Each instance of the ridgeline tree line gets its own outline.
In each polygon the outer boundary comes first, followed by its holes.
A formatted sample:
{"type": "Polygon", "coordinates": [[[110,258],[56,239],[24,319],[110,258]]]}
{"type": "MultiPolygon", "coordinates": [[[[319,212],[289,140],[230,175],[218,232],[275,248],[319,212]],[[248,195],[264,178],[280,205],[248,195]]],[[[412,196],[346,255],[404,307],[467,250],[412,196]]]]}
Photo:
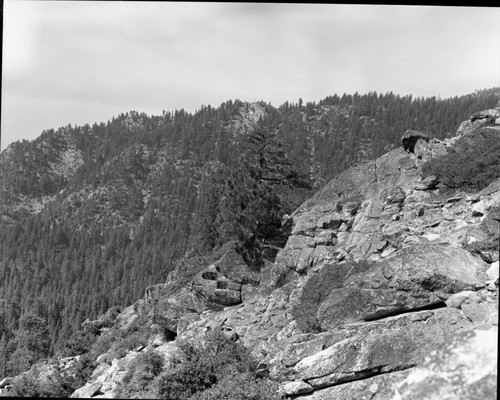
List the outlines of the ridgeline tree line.
{"type": "Polygon", "coordinates": [[[498,88],[459,97],[441,99],[371,93],[327,97],[317,103],[286,103],[277,108],[265,103],[250,104],[238,100],[225,102],[218,107],[204,106],[194,113],[179,110],[154,117],[135,112],[123,114],[105,123],[68,127],[45,131],[34,141],[15,142],[0,157],[0,291],[0,376],[18,374],[40,359],[68,353],[68,346],[81,332],[83,320],[96,318],[113,306],[126,307],[141,298],[147,286],[162,282],[183,257],[209,254],[231,239],[257,247],[280,235],[282,216],[292,211],[332,177],[358,162],[377,157],[400,144],[400,138],[406,129],[424,130],[432,137],[442,139],[455,132],[458,124],[474,112],[496,106],[499,100],[498,88]],[[27,200],[46,201],[40,213],[29,213],[13,206],[27,200]],[[57,171],[53,165],[63,165],[63,155],[76,154],[79,162],[70,172],[57,171]]]}

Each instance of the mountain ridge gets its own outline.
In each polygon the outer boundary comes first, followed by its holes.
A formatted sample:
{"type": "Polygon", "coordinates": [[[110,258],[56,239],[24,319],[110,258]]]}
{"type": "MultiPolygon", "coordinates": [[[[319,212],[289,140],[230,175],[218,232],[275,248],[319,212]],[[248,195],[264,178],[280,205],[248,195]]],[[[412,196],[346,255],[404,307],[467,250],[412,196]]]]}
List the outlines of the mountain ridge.
{"type": "MultiPolygon", "coordinates": [[[[58,226],[57,218],[62,219],[64,217],[60,212],[55,209],[50,211],[50,205],[46,210],[47,212],[57,212],[57,217],[52,220],[56,223],[52,223],[53,227],[47,226],[49,233],[53,228],[53,233],[47,238],[49,242],[55,244],[55,248],[59,248],[60,254],[64,254],[66,249],[70,249],[79,244],[81,251],[79,252],[88,253],[82,260],[86,263],[90,260],[89,267],[95,269],[102,274],[105,270],[99,271],[99,264],[108,261],[112,262],[118,255],[117,250],[123,247],[124,244],[133,246],[135,238],[143,234],[147,234],[149,229],[147,224],[157,224],[161,217],[157,214],[164,215],[171,215],[170,221],[173,221],[175,214],[175,207],[179,207],[183,200],[179,197],[170,198],[169,203],[165,204],[163,199],[163,204],[159,201],[150,208],[149,214],[143,214],[142,222],[137,227],[137,232],[131,234],[129,229],[126,224],[122,224],[122,221],[133,216],[133,211],[145,206],[144,203],[148,201],[152,198],[154,201],[154,194],[152,190],[147,188],[147,185],[155,184],[158,180],[153,176],[151,179],[151,171],[147,171],[145,176],[149,177],[144,184],[140,177],[131,176],[127,171],[127,165],[130,169],[136,161],[143,161],[152,157],[152,163],[145,164],[148,167],[158,165],[165,165],[165,162],[157,163],[153,157],[162,157],[149,154],[143,150],[147,149],[147,145],[141,144],[136,144],[128,147],[128,153],[118,154],[112,157],[107,161],[103,163],[102,173],[94,183],[90,181],[79,190],[84,190],[83,194],[80,196],[82,201],[85,198],[92,200],[89,204],[80,204],[78,207],[78,192],[74,192],[73,198],[66,200],[69,207],[70,204],[78,211],[69,211],[69,215],[77,215],[79,211],[82,207],[87,207],[87,212],[80,214],[90,216],[94,215],[99,217],[108,215],[99,223],[103,223],[107,218],[110,222],[111,230],[107,237],[100,239],[96,236],[96,245],[100,246],[100,255],[91,255],[89,252],[90,246],[84,242],[79,243],[71,238],[76,234],[70,231],[65,227],[61,225],[58,226]],[[123,205],[130,205],[131,200],[137,201],[139,205],[133,207],[128,211],[122,212],[115,214],[117,210],[123,210],[123,205]],[[139,186],[131,186],[135,181],[140,182],[139,186]],[[120,195],[118,188],[123,188],[123,193],[120,195]],[[108,184],[110,189],[104,190],[108,184]],[[92,213],[92,207],[97,208],[92,213]],[[113,206],[114,202],[119,206],[113,206]],[[117,164],[113,168],[113,163],[117,164]],[[94,196],[89,195],[94,192],[94,196]],[[88,210],[91,210],[90,215],[88,210]],[[132,192],[129,190],[133,188],[132,192]],[[143,205],[140,205],[141,201],[143,205]]],[[[248,260],[254,260],[258,264],[261,271],[267,271],[265,273],[268,284],[269,290],[273,291],[279,286],[286,285],[289,280],[293,280],[296,273],[300,275],[304,273],[310,266],[311,262],[314,263],[321,259],[325,260],[327,256],[330,257],[328,247],[336,246],[338,242],[334,246],[333,241],[338,240],[342,235],[346,236],[345,229],[349,230],[354,222],[352,218],[357,215],[360,206],[356,197],[356,192],[354,195],[345,199],[340,205],[340,209],[331,215],[327,213],[321,217],[323,220],[314,224],[313,232],[319,228],[321,232],[319,236],[312,234],[314,244],[311,248],[308,244],[303,250],[301,242],[304,238],[297,239],[297,233],[303,232],[307,233],[308,229],[312,229],[312,227],[307,228],[307,222],[305,228],[297,228],[297,217],[301,216],[295,212],[290,214],[291,221],[294,221],[295,226],[291,232],[292,236],[288,238],[288,243],[280,253],[287,254],[284,261],[280,254],[271,256],[270,260],[265,258],[260,260],[253,255],[251,248],[240,247],[236,246],[231,246],[221,249],[223,255],[222,259],[216,259],[216,268],[212,271],[204,271],[204,266],[200,264],[199,271],[195,269],[195,279],[198,279],[197,284],[195,281],[195,289],[198,284],[198,293],[201,293],[204,299],[209,299],[208,304],[213,299],[225,299],[226,302],[239,301],[239,296],[247,296],[253,293],[252,285],[242,284],[242,282],[251,282],[256,279],[252,277],[252,270],[244,266],[248,264],[248,260]],[[211,276],[215,278],[212,285],[207,286],[206,280],[201,276],[205,273],[211,273],[205,276],[211,276]],[[275,256],[278,264],[284,262],[284,267],[272,267],[274,259],[275,256]],[[279,271],[284,268],[289,272],[288,277],[279,271]],[[292,263],[293,267],[291,269],[288,263],[292,263]],[[341,214],[346,213],[345,219],[341,214]],[[294,246],[298,246],[295,252],[294,246]],[[287,249],[286,246],[293,246],[287,249]],[[296,245],[293,244],[295,239],[296,245]],[[279,285],[275,286],[278,281],[279,285]],[[297,271],[293,272],[294,268],[297,271]]],[[[184,163],[177,162],[174,154],[186,154],[190,154],[189,146],[185,141],[181,141],[179,147],[175,149],[171,149],[165,148],[166,152],[166,159],[172,163],[173,168],[168,170],[164,169],[160,176],[164,178],[166,173],[173,175],[177,172],[181,176],[187,170],[192,170],[196,171],[196,160],[186,158],[184,163]],[[168,152],[173,152],[173,155],[169,156],[168,152]]],[[[425,157],[434,152],[441,151],[445,148],[452,146],[451,142],[443,145],[442,143],[433,139],[427,144],[421,141],[417,147],[416,152],[420,152],[421,159],[412,160],[419,166],[423,165],[425,157]]],[[[370,238],[368,251],[375,249],[375,253],[384,254],[382,253],[391,251],[391,247],[381,241],[376,243],[372,243],[370,238]]],[[[108,279],[112,282],[120,282],[119,275],[126,276],[125,272],[127,263],[125,265],[121,270],[114,271],[113,274],[117,273],[117,275],[108,275],[108,279]]],[[[74,283],[78,282],[78,276],[74,274],[70,265],[75,262],[69,259],[66,273],[75,275],[72,279],[74,283]]],[[[150,236],[152,242],[151,247],[158,247],[161,240],[165,241],[165,237],[158,236],[155,238],[150,236]]],[[[144,259],[144,254],[142,255],[146,265],[149,264],[149,268],[164,268],[161,263],[148,261],[144,259]]],[[[388,168],[389,173],[388,177],[390,178],[393,172],[390,172],[392,167],[387,167],[391,163],[378,165],[375,162],[374,166],[380,171],[383,171],[383,168],[388,168]]],[[[349,248],[348,244],[345,249],[337,248],[338,252],[333,254],[334,258],[347,252],[351,252],[354,250],[349,248]]],[[[402,156],[401,161],[404,165],[408,164],[410,159],[405,158],[405,154],[398,149],[392,151],[402,156]]],[[[101,309],[107,309],[109,305],[102,296],[99,300],[101,309]]],[[[176,187],[172,187],[175,193],[182,193],[183,184],[176,184],[176,187]]],[[[359,251],[359,260],[366,258],[366,254],[363,249],[358,249],[353,252],[359,251]]],[[[147,300],[146,303],[137,307],[145,307],[142,313],[146,316],[151,310],[148,311],[147,300]]],[[[83,319],[83,313],[80,311],[80,317],[75,317],[77,328],[79,324],[83,319]]],[[[373,229],[369,222],[365,221],[366,226],[362,229],[373,229]]],[[[360,164],[357,168],[363,174],[364,169],[364,164],[360,164]]],[[[168,248],[168,243],[163,242],[159,247],[168,248]]],[[[352,184],[348,183],[346,187],[347,191],[351,190],[352,184]]],[[[190,309],[195,309],[201,305],[192,304],[190,309]]],[[[185,297],[185,294],[181,294],[180,301],[184,301],[185,297]]],[[[179,267],[183,262],[181,259],[177,266],[177,271],[179,271],[179,267]]],[[[130,171],[140,171],[142,170],[134,167],[130,171]]],[[[224,139],[222,135],[219,142],[221,146],[224,139]]],[[[398,197],[398,192],[392,195],[396,200],[398,197]]],[[[116,288],[113,290],[124,291],[123,287],[121,288],[116,288]]],[[[155,277],[152,283],[157,283],[159,280],[155,277]]],[[[89,300],[83,298],[80,305],[89,300]]],[[[152,137],[147,140],[154,141],[158,139],[152,137]]],[[[97,235],[102,233],[96,231],[91,235],[97,235]]],[[[94,299],[96,311],[99,306],[94,299]]],[[[361,236],[358,235],[356,240],[350,239],[358,242],[361,236]]],[[[113,129],[111,124],[111,128],[107,131],[111,134],[113,129]]],[[[92,230],[92,222],[90,219],[89,226],[92,230]]],[[[417,178],[413,171],[412,179],[417,178]]],[[[324,210],[319,210],[321,215],[324,214],[324,210]]],[[[162,221],[163,226],[167,225],[166,221],[162,221]]],[[[323,194],[329,191],[323,188],[323,194]]],[[[376,207],[371,211],[375,212],[378,206],[372,206],[376,207]]],[[[43,187],[41,187],[39,192],[43,193],[43,187]]],[[[175,280],[172,275],[169,281],[175,280]]],[[[138,166],[143,166],[142,162],[139,162],[138,166]]],[[[129,258],[133,255],[129,250],[129,258]]],[[[389,204],[399,204],[398,201],[389,204]]],[[[173,333],[174,329],[167,328],[173,333]]],[[[300,113],[300,120],[304,120],[300,113]]],[[[60,192],[56,196],[63,196],[60,192]]],[[[414,171],[413,167],[407,170],[414,171]]],[[[77,227],[82,226],[80,221],[77,227]]],[[[74,289],[78,289],[78,286],[73,286],[74,289]]],[[[227,157],[226,153],[220,155],[227,157]]],[[[139,258],[138,262],[144,264],[139,258]]],[[[129,297],[133,298],[134,294],[131,294],[129,297]]],[[[109,154],[114,154],[111,149],[109,154]]],[[[53,184],[57,187],[57,181],[53,184]]],[[[404,202],[406,198],[401,196],[404,202]]],[[[75,255],[78,254],[75,247],[75,255]]],[[[137,219],[142,215],[139,213],[137,219]]],[[[473,124],[476,121],[469,121],[473,124]]],[[[480,124],[483,120],[478,120],[480,124]]],[[[289,126],[294,126],[287,122],[289,126]]],[[[36,225],[38,222],[32,221],[36,225]]],[[[117,122],[122,125],[121,121],[117,122]]],[[[84,158],[89,156],[83,155],[84,158]]],[[[201,264],[204,264],[202,259],[201,264]]],[[[189,193],[196,193],[192,191],[189,193]]],[[[305,236],[299,234],[298,236],[305,236]]],[[[127,262],[132,263],[133,261],[127,262]]]]}

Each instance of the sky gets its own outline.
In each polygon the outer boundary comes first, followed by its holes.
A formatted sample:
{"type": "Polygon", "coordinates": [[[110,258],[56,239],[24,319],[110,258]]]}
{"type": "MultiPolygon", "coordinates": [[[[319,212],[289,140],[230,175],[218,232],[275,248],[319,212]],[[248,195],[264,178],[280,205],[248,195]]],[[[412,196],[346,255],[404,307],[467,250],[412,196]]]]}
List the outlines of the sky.
{"type": "Polygon", "coordinates": [[[1,141],[2,151],[9,143],[22,139],[33,140],[45,130],[64,126],[107,121],[119,114],[134,110],[152,115],[181,108],[193,112],[205,105],[216,107],[227,100],[262,101],[278,106],[285,102],[318,101],[333,94],[378,92],[423,97],[434,96],[443,98],[463,95],[482,89],[500,86],[500,8],[490,7],[268,3],[242,3],[91,1],[39,1],[5,0],[3,12],[1,141]]]}

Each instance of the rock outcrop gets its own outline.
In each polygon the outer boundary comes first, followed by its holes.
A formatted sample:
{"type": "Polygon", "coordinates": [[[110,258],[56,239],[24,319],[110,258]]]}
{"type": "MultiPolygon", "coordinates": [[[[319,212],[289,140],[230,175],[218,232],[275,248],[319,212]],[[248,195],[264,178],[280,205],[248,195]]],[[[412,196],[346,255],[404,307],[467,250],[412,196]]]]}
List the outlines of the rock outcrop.
{"type": "MultiPolygon", "coordinates": [[[[499,226],[491,212],[500,205],[500,179],[477,194],[445,191],[435,176],[421,177],[421,166],[425,161],[445,154],[453,148],[456,138],[440,141],[410,132],[407,139],[414,138],[407,149],[396,149],[375,160],[361,164],[340,174],[290,216],[292,224],[291,235],[273,264],[261,270],[258,290],[249,297],[241,296],[242,304],[183,317],[178,325],[178,336],[193,341],[210,326],[218,326],[233,334],[253,351],[254,355],[269,366],[270,376],[282,382],[282,392],[287,396],[309,399],[346,398],[386,399],[390,397],[395,384],[402,381],[431,352],[453,341],[454,333],[472,329],[490,329],[498,326],[498,274],[495,269],[499,251],[494,249],[472,251],[474,245],[498,240],[499,226]]],[[[474,137],[477,123],[468,128],[462,123],[459,133],[462,139],[474,137]]]]}
{"type": "Polygon", "coordinates": [[[161,324],[171,331],[176,333],[179,320],[185,315],[191,313],[200,314],[209,310],[216,310],[221,311],[226,307],[241,304],[243,296],[249,296],[259,286],[261,278],[261,265],[265,264],[265,260],[252,258],[251,250],[243,248],[231,241],[221,248],[221,256],[214,262],[202,269],[189,280],[186,285],[180,288],[174,275],[169,277],[169,282],[148,287],[143,300],[137,306],[139,314],[148,314],[157,322],[161,324]]]}

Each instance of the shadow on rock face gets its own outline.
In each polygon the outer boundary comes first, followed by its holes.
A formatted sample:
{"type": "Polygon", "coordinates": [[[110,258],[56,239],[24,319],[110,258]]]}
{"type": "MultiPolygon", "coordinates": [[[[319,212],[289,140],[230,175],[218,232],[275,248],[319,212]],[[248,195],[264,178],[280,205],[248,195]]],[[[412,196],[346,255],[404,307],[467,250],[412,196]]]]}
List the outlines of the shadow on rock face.
{"type": "Polygon", "coordinates": [[[421,140],[427,142],[429,141],[429,136],[425,133],[420,131],[412,130],[407,130],[402,137],[401,141],[402,143],[403,148],[408,152],[413,153],[418,140],[421,140]]]}

